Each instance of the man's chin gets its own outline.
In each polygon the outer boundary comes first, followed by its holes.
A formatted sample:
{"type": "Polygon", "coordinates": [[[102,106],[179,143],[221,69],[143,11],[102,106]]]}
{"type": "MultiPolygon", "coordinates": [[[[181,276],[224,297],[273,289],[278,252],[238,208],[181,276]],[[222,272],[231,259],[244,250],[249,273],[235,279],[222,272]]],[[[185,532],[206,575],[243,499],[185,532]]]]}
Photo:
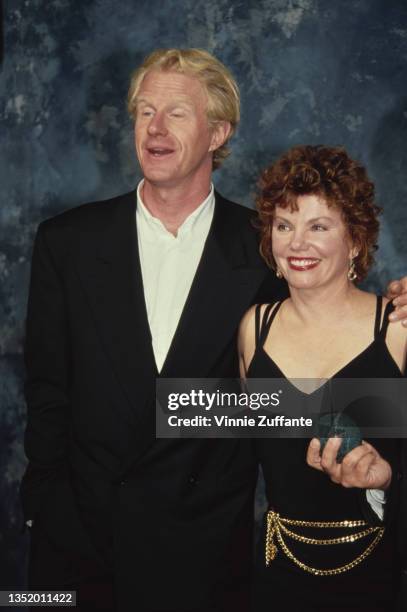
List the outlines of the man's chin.
{"type": "Polygon", "coordinates": [[[150,185],[155,188],[169,188],[177,186],[180,182],[179,178],[167,172],[161,172],[155,171],[155,172],[144,173],[144,181],[150,185]]]}

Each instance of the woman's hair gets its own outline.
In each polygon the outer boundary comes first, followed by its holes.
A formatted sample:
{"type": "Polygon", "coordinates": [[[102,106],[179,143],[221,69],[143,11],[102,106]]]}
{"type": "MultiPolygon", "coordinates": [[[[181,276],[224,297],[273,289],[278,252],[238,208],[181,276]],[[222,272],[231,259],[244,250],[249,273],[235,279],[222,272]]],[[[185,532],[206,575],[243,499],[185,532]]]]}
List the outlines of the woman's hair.
{"type": "Polygon", "coordinates": [[[260,231],[260,252],[269,266],[275,269],[275,264],[272,254],[272,227],[276,206],[298,210],[297,197],[303,195],[316,195],[324,198],[328,206],[333,206],[340,210],[349,235],[358,252],[354,259],[355,271],[359,280],[365,277],[369,268],[373,261],[373,254],[376,249],[379,227],[378,216],[382,210],[374,203],[374,185],[369,179],[363,166],[349,157],[344,148],[319,145],[293,147],[262,173],[259,184],[260,192],[256,200],[256,204],[259,215],[257,226],[260,231]]]}
{"type": "Polygon", "coordinates": [[[240,119],[240,98],[237,83],[226,67],[218,60],[205,50],[191,48],[193,49],[166,49],[156,50],[147,57],[139,68],[133,73],[128,94],[128,110],[131,116],[136,120],[137,98],[141,84],[146,74],[153,70],[159,70],[165,72],[177,72],[197,78],[202,84],[206,92],[208,99],[207,113],[209,125],[214,126],[217,122],[226,121],[231,124],[231,131],[225,143],[213,153],[213,169],[218,168],[230,153],[227,144],[236,129],[240,119]]]}

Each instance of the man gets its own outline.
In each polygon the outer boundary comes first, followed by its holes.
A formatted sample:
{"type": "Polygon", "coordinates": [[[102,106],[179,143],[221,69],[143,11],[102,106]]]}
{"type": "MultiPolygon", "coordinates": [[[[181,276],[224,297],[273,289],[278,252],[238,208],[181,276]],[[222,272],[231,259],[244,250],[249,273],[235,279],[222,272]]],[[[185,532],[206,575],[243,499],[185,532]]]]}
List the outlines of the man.
{"type": "Polygon", "coordinates": [[[128,106],[135,119],[135,146],[144,177],[136,192],[81,207],[40,224],[35,243],[28,310],[26,348],[28,418],[25,445],[29,462],[21,488],[26,520],[32,521],[29,578],[30,588],[77,588],[81,610],[92,609],[92,600],[99,609],[134,610],[247,610],[251,546],[253,494],[257,470],[249,440],[156,440],[154,430],[155,377],[237,377],[236,332],[241,316],[252,303],[277,299],[285,289],[260,260],[249,210],[228,201],[212,190],[211,173],[227,154],[226,146],[239,120],[238,87],[226,68],[207,52],[196,50],[165,50],[151,54],[132,78],[128,106]]]}

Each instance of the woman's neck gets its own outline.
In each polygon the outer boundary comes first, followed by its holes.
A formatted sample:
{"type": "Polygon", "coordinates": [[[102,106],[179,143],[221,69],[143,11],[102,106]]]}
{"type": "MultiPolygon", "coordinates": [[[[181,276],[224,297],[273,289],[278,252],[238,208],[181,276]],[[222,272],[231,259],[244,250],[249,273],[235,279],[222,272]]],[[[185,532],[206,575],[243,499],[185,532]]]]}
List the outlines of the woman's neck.
{"type": "Polygon", "coordinates": [[[298,289],[290,287],[290,308],[292,314],[303,324],[317,326],[330,325],[339,321],[351,311],[354,313],[355,306],[363,296],[364,293],[347,280],[342,283],[314,289],[298,289]]]}

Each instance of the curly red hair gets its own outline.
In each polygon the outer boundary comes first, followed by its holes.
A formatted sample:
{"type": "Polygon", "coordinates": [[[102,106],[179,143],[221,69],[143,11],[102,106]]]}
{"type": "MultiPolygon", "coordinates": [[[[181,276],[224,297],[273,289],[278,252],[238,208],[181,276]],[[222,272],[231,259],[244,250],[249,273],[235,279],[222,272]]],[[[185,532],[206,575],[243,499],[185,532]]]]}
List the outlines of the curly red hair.
{"type": "Polygon", "coordinates": [[[256,200],[256,205],[258,212],[258,221],[257,226],[260,231],[260,252],[269,266],[274,268],[275,264],[272,254],[272,228],[275,209],[278,206],[298,211],[297,198],[301,195],[317,195],[324,198],[329,206],[336,206],[341,212],[351,240],[359,251],[354,261],[358,281],[365,277],[370,266],[373,262],[373,254],[376,249],[379,229],[378,216],[382,210],[374,203],[374,184],[368,177],[366,170],[361,164],[351,159],[343,147],[329,147],[321,145],[314,146],[306,145],[291,148],[262,173],[259,184],[260,192],[256,200]]]}

